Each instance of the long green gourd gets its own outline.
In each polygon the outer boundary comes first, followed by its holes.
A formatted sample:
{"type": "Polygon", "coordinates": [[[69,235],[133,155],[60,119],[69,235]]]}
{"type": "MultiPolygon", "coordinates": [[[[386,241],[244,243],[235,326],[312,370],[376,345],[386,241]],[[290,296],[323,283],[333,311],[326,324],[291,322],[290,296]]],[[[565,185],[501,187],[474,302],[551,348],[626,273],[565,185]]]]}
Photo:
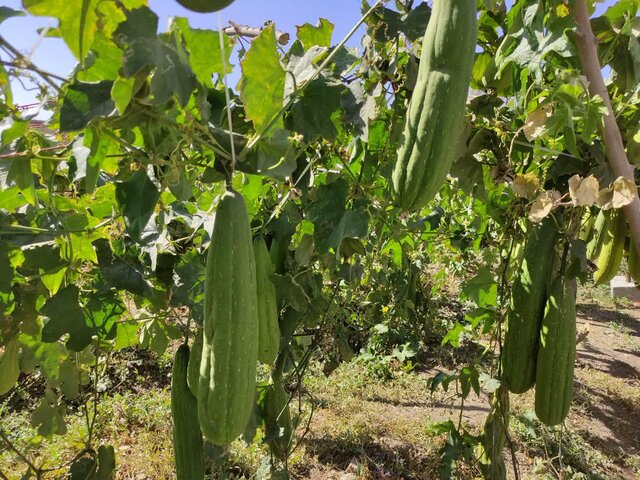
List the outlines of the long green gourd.
{"type": "Polygon", "coordinates": [[[596,262],[597,269],[594,275],[594,281],[598,285],[610,282],[618,272],[624,255],[624,247],[627,229],[627,224],[625,216],[621,209],[617,209],[605,212],[608,216],[603,233],[603,238],[602,245],[598,254],[596,262]]]}
{"type": "Polygon", "coordinates": [[[255,262],[253,253],[252,238],[245,202],[240,194],[229,187],[218,205],[206,264],[203,341],[198,388],[198,411],[202,431],[210,442],[220,445],[227,445],[245,431],[254,406],[256,368],[258,348],[258,306],[255,262]]]}
{"type": "Polygon", "coordinates": [[[552,284],[548,301],[545,310],[544,318],[540,334],[540,346],[538,354],[535,399],[535,411],[538,418],[544,423],[551,426],[561,423],[567,417],[573,394],[573,379],[576,350],[576,282],[561,276],[555,279],[552,284]]]}
{"type": "Polygon", "coordinates": [[[178,3],[184,7],[192,11],[200,13],[209,13],[218,11],[226,7],[231,4],[235,0],[177,0],[178,3]]]}
{"type": "Polygon", "coordinates": [[[393,186],[399,205],[405,211],[415,210],[431,200],[439,190],[453,163],[456,144],[463,126],[464,111],[474,62],[477,33],[476,0],[435,0],[434,5],[424,38],[416,86],[409,104],[403,136],[397,154],[398,156],[392,176],[393,186]]]}
{"type": "Polygon", "coordinates": [[[283,351],[278,358],[271,376],[273,382],[266,387],[264,402],[264,412],[266,440],[273,455],[282,460],[286,459],[290,450],[293,433],[293,429],[289,405],[290,399],[289,394],[285,391],[283,369],[286,356],[283,351]]]}
{"type": "Polygon", "coordinates": [[[278,321],[278,311],[275,286],[272,280],[274,269],[270,256],[269,251],[263,238],[259,237],[254,240],[253,245],[256,267],[256,277],[257,281],[259,337],[258,348],[258,360],[263,363],[268,364],[273,364],[278,353],[280,342],[280,330],[278,321]]]}
{"type": "Polygon", "coordinates": [[[177,480],[204,480],[204,467],[203,444],[197,412],[197,401],[187,385],[187,373],[190,354],[189,347],[184,343],[176,351],[172,373],[171,392],[171,408],[173,424],[173,436],[174,454],[177,480]]]}
{"type": "Polygon", "coordinates": [[[203,335],[202,328],[199,328],[197,332],[193,343],[191,347],[191,354],[189,359],[187,377],[189,387],[193,395],[197,398],[200,370],[200,363],[202,354],[203,342],[203,335]]]}
{"type": "Polygon", "coordinates": [[[519,276],[512,286],[510,307],[508,312],[506,332],[502,360],[503,378],[509,390],[513,393],[522,393],[528,390],[535,384],[536,374],[536,362],[540,328],[542,321],[555,258],[555,247],[559,234],[557,222],[561,221],[559,217],[549,216],[542,221],[541,225],[534,227],[526,241],[519,276]]]}
{"type": "Polygon", "coordinates": [[[492,409],[486,420],[483,433],[481,437],[481,445],[479,461],[479,466],[484,478],[490,480],[507,480],[506,467],[503,456],[503,454],[509,422],[509,394],[507,389],[502,386],[494,393],[494,397],[492,403],[492,409]]]}
{"type": "Polygon", "coordinates": [[[595,220],[591,239],[587,245],[587,258],[594,260],[597,258],[604,242],[606,226],[609,218],[609,213],[602,210],[600,210],[595,220]]]}

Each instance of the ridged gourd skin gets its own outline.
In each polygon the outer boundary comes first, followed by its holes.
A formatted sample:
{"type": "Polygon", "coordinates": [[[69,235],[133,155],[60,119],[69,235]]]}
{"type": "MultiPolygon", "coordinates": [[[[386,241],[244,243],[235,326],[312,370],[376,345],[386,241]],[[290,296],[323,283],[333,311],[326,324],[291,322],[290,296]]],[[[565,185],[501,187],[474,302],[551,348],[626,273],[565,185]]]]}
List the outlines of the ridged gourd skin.
{"type": "Polygon", "coordinates": [[[630,277],[634,280],[636,284],[640,284],[640,257],[637,252],[633,243],[631,242],[628,259],[628,269],[630,277]]]}
{"type": "Polygon", "coordinates": [[[397,154],[398,156],[392,176],[393,186],[399,206],[405,211],[416,210],[432,199],[440,189],[451,167],[458,137],[463,128],[464,111],[474,62],[477,33],[476,0],[435,0],[434,5],[424,38],[416,86],[408,107],[404,131],[397,154]]]}
{"type": "Polygon", "coordinates": [[[258,310],[256,273],[251,231],[244,198],[229,187],[218,205],[206,264],[203,341],[198,388],[198,410],[201,427],[206,438],[212,443],[219,445],[227,445],[244,432],[253,411],[258,344],[258,310]]]}
{"type": "Polygon", "coordinates": [[[189,347],[185,343],[178,348],[175,356],[172,373],[171,392],[171,408],[173,424],[173,439],[176,474],[176,480],[203,480],[205,475],[204,466],[203,441],[198,418],[196,397],[192,394],[187,384],[187,373],[190,354],[189,347]]]}
{"type": "Polygon", "coordinates": [[[624,246],[626,237],[627,227],[626,219],[624,213],[619,209],[608,211],[608,218],[605,224],[603,242],[596,261],[597,270],[594,274],[594,279],[596,286],[610,282],[615,276],[619,270],[624,254],[624,246]]]}
{"type": "Polygon", "coordinates": [[[200,13],[208,13],[215,12],[221,10],[231,4],[235,0],[177,0],[178,3],[184,7],[192,11],[200,13]]]}
{"type": "Polygon", "coordinates": [[[503,379],[511,393],[522,394],[534,386],[536,378],[536,363],[538,348],[540,327],[542,323],[547,296],[552,277],[552,271],[556,256],[555,249],[559,234],[557,222],[561,221],[560,217],[549,216],[542,221],[541,225],[534,227],[526,241],[520,268],[520,274],[512,286],[510,306],[507,319],[507,331],[505,336],[502,360],[503,379]]]}
{"type": "Polygon", "coordinates": [[[188,385],[193,395],[197,398],[198,387],[200,371],[200,364],[202,352],[203,336],[202,328],[199,328],[197,332],[191,347],[191,353],[189,358],[187,379],[188,381],[188,385]]]}
{"type": "Polygon", "coordinates": [[[280,332],[278,320],[278,310],[275,286],[272,280],[274,269],[266,243],[262,237],[259,237],[254,240],[253,245],[256,269],[258,308],[259,335],[258,350],[258,360],[265,364],[273,364],[278,353],[280,342],[280,332]]]}
{"type": "Polygon", "coordinates": [[[479,466],[484,478],[491,480],[507,480],[506,467],[503,456],[509,419],[509,395],[508,390],[502,387],[495,392],[492,404],[492,410],[489,414],[485,423],[483,434],[481,438],[482,452],[480,459],[479,466]]]}
{"type": "Polygon", "coordinates": [[[285,356],[282,355],[278,358],[276,366],[272,373],[272,383],[268,385],[265,393],[264,406],[265,431],[268,444],[273,455],[282,460],[287,458],[291,444],[293,433],[289,404],[290,397],[285,388],[282,367],[285,356]]]}
{"type": "Polygon", "coordinates": [[[592,236],[590,241],[587,246],[587,258],[594,260],[598,257],[604,241],[605,235],[605,231],[609,213],[602,210],[600,210],[593,225],[592,236]]]}
{"type": "Polygon", "coordinates": [[[573,396],[573,379],[576,350],[576,281],[560,276],[553,281],[545,310],[544,318],[540,334],[540,347],[538,352],[535,401],[535,412],[540,421],[550,426],[560,424],[567,416],[573,396]]]}

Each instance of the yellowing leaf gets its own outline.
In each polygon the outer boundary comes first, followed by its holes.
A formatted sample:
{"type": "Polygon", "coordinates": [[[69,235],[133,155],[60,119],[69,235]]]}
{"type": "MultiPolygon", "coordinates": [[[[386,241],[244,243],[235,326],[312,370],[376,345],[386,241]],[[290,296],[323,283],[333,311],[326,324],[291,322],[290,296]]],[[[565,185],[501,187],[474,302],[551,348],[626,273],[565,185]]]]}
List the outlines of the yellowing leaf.
{"type": "Polygon", "coordinates": [[[538,223],[549,215],[561,198],[561,193],[555,190],[549,190],[541,193],[532,204],[528,218],[533,223],[538,223]]]}
{"type": "Polygon", "coordinates": [[[511,187],[513,191],[517,196],[527,198],[531,198],[536,191],[538,190],[539,186],[539,181],[538,177],[534,174],[530,173],[523,174],[518,174],[513,181],[511,187]]]}
{"type": "Polygon", "coordinates": [[[633,200],[638,196],[638,188],[632,180],[622,177],[618,177],[610,187],[602,190],[598,193],[597,200],[598,205],[604,210],[621,208],[633,202],[633,200]]]}
{"type": "Polygon", "coordinates": [[[548,105],[544,107],[534,111],[528,114],[523,131],[528,141],[532,141],[540,137],[544,131],[544,128],[548,120],[552,115],[552,111],[551,106],[548,105]]]}
{"type": "Polygon", "coordinates": [[[613,187],[613,208],[621,208],[633,202],[638,195],[638,189],[633,180],[622,177],[618,177],[614,182],[613,187]]]}
{"type": "Polygon", "coordinates": [[[596,202],[599,190],[599,181],[592,175],[583,179],[580,175],[575,175],[569,179],[569,192],[574,206],[591,206],[596,202]]]}

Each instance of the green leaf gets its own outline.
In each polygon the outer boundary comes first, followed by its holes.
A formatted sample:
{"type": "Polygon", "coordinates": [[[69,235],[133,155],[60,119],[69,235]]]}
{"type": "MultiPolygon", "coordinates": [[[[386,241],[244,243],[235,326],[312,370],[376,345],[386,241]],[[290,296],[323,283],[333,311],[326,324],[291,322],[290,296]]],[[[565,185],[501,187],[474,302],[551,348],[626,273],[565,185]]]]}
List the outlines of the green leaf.
{"type": "Polygon", "coordinates": [[[312,46],[331,47],[331,39],[334,28],[333,24],[324,18],[320,18],[317,27],[307,23],[301,26],[297,26],[297,36],[305,50],[309,50],[312,46]]]}
{"type": "Polygon", "coordinates": [[[32,334],[21,333],[20,337],[20,341],[23,347],[20,361],[21,369],[26,372],[31,371],[37,366],[42,374],[47,379],[55,380],[59,378],[59,371],[61,363],[68,357],[68,351],[61,342],[47,343],[41,341],[39,329],[39,325],[37,325],[37,330],[32,334]]]}
{"type": "Polygon", "coordinates": [[[38,203],[35,191],[34,179],[31,167],[31,159],[24,157],[17,157],[12,160],[7,179],[9,181],[14,181],[27,201],[32,205],[36,206],[38,203]]]}
{"type": "Polygon", "coordinates": [[[104,33],[98,32],[95,38],[90,51],[85,60],[84,69],[78,72],[77,79],[83,82],[97,82],[105,80],[116,80],[122,63],[123,51],[110,39],[106,37],[104,33]]]}
{"type": "Polygon", "coordinates": [[[59,19],[59,30],[62,37],[78,60],[83,61],[85,56],[92,44],[96,34],[98,18],[96,8],[101,0],[23,0],[23,6],[33,15],[52,17],[59,19]]]}
{"type": "Polygon", "coordinates": [[[441,343],[443,346],[448,343],[455,347],[459,347],[461,340],[461,336],[468,330],[462,325],[457,320],[454,326],[446,335],[443,339],[441,343]]]}
{"type": "Polygon", "coordinates": [[[18,16],[25,16],[24,12],[17,10],[15,10],[9,7],[4,6],[0,6],[0,23],[1,23],[10,18],[12,18],[18,16]]]}
{"type": "Polygon", "coordinates": [[[275,286],[278,299],[279,302],[284,302],[297,311],[303,313],[309,309],[309,300],[303,288],[296,282],[294,278],[289,275],[282,275],[274,274],[272,280],[275,286]]]}
{"type": "Polygon", "coordinates": [[[138,332],[140,325],[136,321],[131,323],[122,323],[118,325],[117,331],[113,346],[114,352],[125,348],[133,347],[139,343],[138,332]]]}
{"type": "Polygon", "coordinates": [[[42,273],[40,278],[42,282],[45,286],[51,295],[55,295],[59,290],[65,278],[67,271],[67,267],[61,267],[60,269],[53,271],[49,271],[46,273],[42,273]]]}
{"type": "Polygon", "coordinates": [[[116,464],[115,451],[113,446],[109,445],[101,445],[98,449],[98,469],[96,473],[95,480],[112,480],[115,472],[116,464]]]}
{"type": "Polygon", "coordinates": [[[5,210],[9,212],[15,212],[19,208],[27,204],[28,202],[24,195],[20,191],[18,186],[2,189],[0,187],[0,210],[5,210]]]}
{"type": "Polygon", "coordinates": [[[157,202],[160,196],[160,193],[149,179],[144,170],[138,170],[125,181],[116,184],[116,198],[123,211],[127,233],[136,241],[140,240],[141,234],[149,221],[153,213],[157,202]]]}
{"type": "Polygon", "coordinates": [[[460,371],[459,379],[461,384],[462,398],[466,400],[472,388],[474,392],[475,392],[477,396],[480,396],[480,390],[479,375],[478,371],[474,368],[470,367],[465,367],[460,371]]]}
{"type": "Polygon", "coordinates": [[[50,403],[46,396],[42,398],[39,404],[34,411],[31,418],[31,424],[34,428],[38,427],[38,434],[45,437],[50,437],[54,435],[63,435],[67,433],[67,428],[64,419],[65,410],[64,407],[53,402],[50,403]]]}
{"type": "Polygon", "coordinates": [[[151,285],[146,279],[142,267],[131,260],[126,261],[116,256],[112,251],[107,240],[103,239],[99,239],[93,243],[96,249],[98,263],[101,275],[109,288],[115,288],[119,290],[125,290],[137,295],[147,296],[152,289],[151,285]]]}
{"type": "Polygon", "coordinates": [[[227,69],[225,72],[223,68],[223,62],[222,51],[219,32],[214,30],[193,29],[189,26],[188,19],[184,18],[173,18],[173,26],[177,28],[184,41],[186,50],[189,54],[189,61],[192,69],[198,80],[208,87],[213,87],[212,77],[214,73],[223,74],[221,73],[231,73],[233,67],[230,62],[230,58],[233,48],[232,41],[228,35],[223,35],[224,43],[225,62],[227,69]]]}
{"type": "MultiPolygon", "coordinates": [[[[284,97],[285,69],[283,69],[278,51],[274,25],[270,25],[263,30],[258,37],[253,40],[250,48],[242,62],[243,81],[241,87],[241,98],[243,102],[247,119],[253,121],[256,132],[262,132],[269,123],[283,107],[284,97]]],[[[282,128],[282,121],[278,120],[272,127],[276,128],[282,128]]]]}
{"type": "Polygon", "coordinates": [[[61,290],[47,301],[41,309],[41,313],[49,318],[42,330],[42,341],[47,343],[56,342],[65,334],[69,334],[69,338],[66,343],[67,348],[72,351],[80,351],[90,344],[93,331],[86,325],[83,311],[79,303],[79,289],[74,285],[70,285],[61,290]]]}
{"type": "Polygon", "coordinates": [[[4,242],[0,241],[0,292],[9,292],[13,283],[14,279],[14,270],[9,256],[10,248],[8,244],[4,242]]]}
{"type": "Polygon", "coordinates": [[[578,278],[583,283],[587,283],[589,276],[589,270],[587,256],[587,245],[583,240],[575,239],[571,241],[568,259],[565,274],[568,278],[578,278]]]}
{"type": "Polygon", "coordinates": [[[24,249],[23,252],[25,259],[19,271],[27,275],[58,271],[60,268],[65,266],[60,257],[60,250],[58,245],[37,245],[31,248],[24,249]]]}
{"type": "Polygon", "coordinates": [[[124,51],[123,63],[120,74],[124,77],[134,77],[140,73],[148,67],[155,67],[156,71],[152,77],[150,86],[154,105],[164,104],[175,95],[182,106],[186,105],[196,87],[196,80],[195,75],[190,66],[187,54],[176,42],[175,36],[166,35],[161,38],[156,35],[158,16],[147,7],[142,7],[126,13],[126,21],[120,24],[113,37],[118,39],[119,45],[124,51]]]}
{"type": "Polygon", "coordinates": [[[114,102],[117,109],[120,114],[124,114],[132,99],[134,94],[133,90],[136,84],[136,78],[132,77],[128,78],[118,77],[114,82],[111,92],[111,97],[114,102]]]}
{"type": "Polygon", "coordinates": [[[91,457],[83,457],[78,459],[71,464],[69,468],[68,476],[69,480],[95,480],[95,473],[97,465],[95,459],[91,457]]]}
{"type": "Polygon", "coordinates": [[[204,320],[203,306],[204,302],[204,282],[206,273],[206,269],[203,256],[192,253],[183,256],[175,270],[174,279],[174,284],[171,291],[171,304],[175,306],[187,305],[191,311],[191,315],[198,325],[202,325],[204,320]]]}
{"type": "Polygon", "coordinates": [[[60,365],[59,376],[60,389],[67,400],[72,400],[76,399],[79,392],[79,372],[74,363],[67,359],[60,365]]]}
{"type": "Polygon", "coordinates": [[[488,307],[497,305],[497,286],[493,274],[489,268],[485,266],[480,269],[477,275],[465,283],[462,288],[462,292],[466,298],[473,300],[479,307],[488,307]]]}
{"type": "Polygon", "coordinates": [[[349,185],[347,181],[342,178],[331,184],[319,187],[316,200],[308,208],[308,217],[314,224],[314,239],[317,249],[320,254],[328,253],[332,249],[339,255],[339,246],[344,238],[365,238],[368,230],[368,214],[363,210],[348,210],[345,206],[349,185]]]}
{"type": "Polygon", "coordinates": [[[0,357],[0,396],[4,395],[10,391],[16,383],[20,374],[19,361],[20,344],[16,338],[14,338],[4,347],[4,352],[0,357]]]}
{"type": "Polygon", "coordinates": [[[258,173],[276,179],[283,180],[290,176],[295,170],[297,166],[296,159],[302,147],[290,140],[290,132],[283,129],[271,130],[272,133],[270,137],[261,139],[251,151],[249,151],[245,159],[238,166],[239,170],[249,173],[258,173]]]}
{"type": "Polygon", "coordinates": [[[60,111],[60,132],[68,132],[80,130],[86,127],[94,118],[110,116],[114,111],[115,105],[111,97],[112,81],[105,80],[97,83],[87,83],[77,82],[70,85],[67,88],[60,111]]]}
{"type": "Polygon", "coordinates": [[[369,123],[376,118],[378,107],[376,97],[367,94],[360,83],[354,81],[342,95],[341,100],[341,105],[344,110],[344,118],[345,122],[353,127],[359,137],[364,141],[368,141],[369,127],[369,123]]]}
{"type": "Polygon", "coordinates": [[[344,86],[331,82],[323,78],[317,78],[307,86],[299,98],[297,98],[286,118],[287,127],[303,135],[306,141],[309,142],[319,136],[323,137],[328,140],[335,140],[337,133],[336,123],[333,116],[339,112],[341,105],[341,97],[344,86]]]}

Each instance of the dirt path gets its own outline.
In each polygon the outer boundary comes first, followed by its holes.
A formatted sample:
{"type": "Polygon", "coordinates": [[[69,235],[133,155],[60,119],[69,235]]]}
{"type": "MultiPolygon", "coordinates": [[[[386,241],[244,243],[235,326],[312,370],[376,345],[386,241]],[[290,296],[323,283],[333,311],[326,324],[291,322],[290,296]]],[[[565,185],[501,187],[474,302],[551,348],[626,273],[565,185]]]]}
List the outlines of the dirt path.
{"type": "MultiPolygon", "coordinates": [[[[512,397],[512,407],[517,418],[511,423],[522,478],[554,478],[580,471],[587,472],[589,479],[640,479],[640,308],[630,304],[616,304],[607,298],[606,290],[589,290],[580,295],[578,307],[578,340],[574,404],[566,422],[567,430],[561,435],[541,425],[528,424],[525,420],[533,409],[533,393],[512,397]],[[561,448],[568,467],[561,473],[553,453],[561,448]]],[[[297,468],[297,478],[322,479],[436,479],[439,450],[445,436],[434,434],[433,424],[450,420],[458,424],[460,416],[455,392],[428,395],[427,381],[435,372],[425,372],[400,377],[388,382],[374,382],[360,366],[344,366],[327,381],[321,381],[312,388],[320,401],[305,445],[305,468],[297,468]]],[[[488,412],[489,400],[472,394],[462,414],[462,423],[472,432],[479,430],[488,412]]],[[[473,473],[460,470],[456,478],[474,478],[473,473]]]]}

